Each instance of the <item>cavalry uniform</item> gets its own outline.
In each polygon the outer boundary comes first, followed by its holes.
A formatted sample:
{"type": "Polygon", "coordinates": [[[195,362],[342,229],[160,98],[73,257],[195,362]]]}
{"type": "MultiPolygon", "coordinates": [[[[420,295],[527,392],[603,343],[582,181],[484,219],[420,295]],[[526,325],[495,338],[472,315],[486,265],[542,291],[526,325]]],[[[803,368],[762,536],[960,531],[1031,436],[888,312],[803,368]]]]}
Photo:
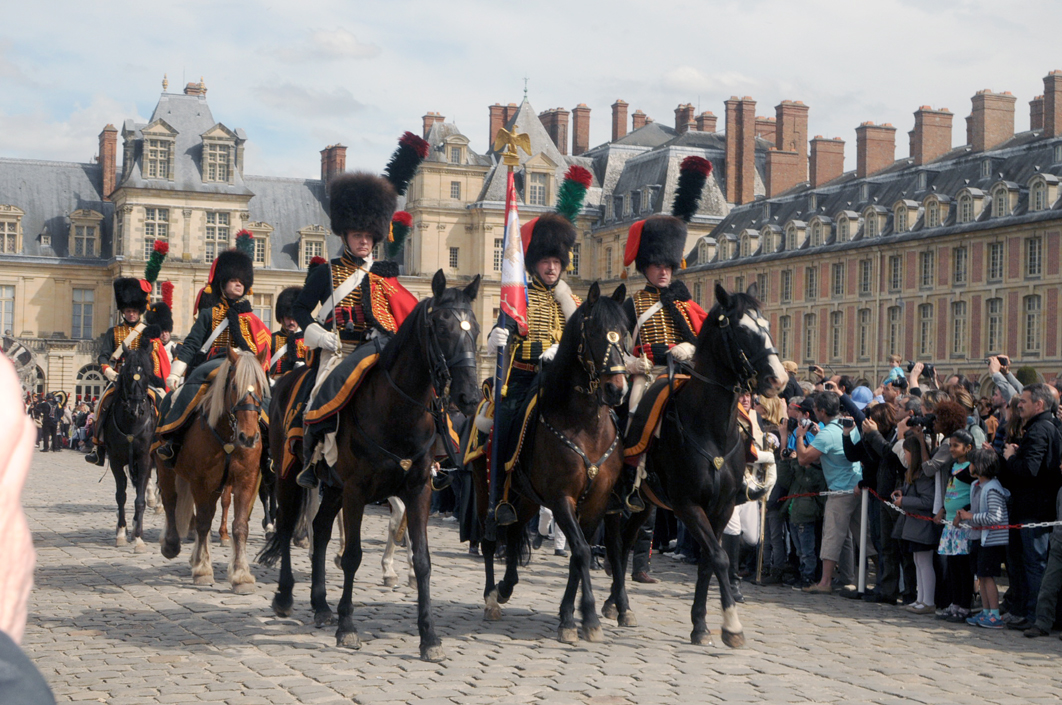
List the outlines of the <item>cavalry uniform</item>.
{"type": "Polygon", "coordinates": [[[160,325],[167,317],[172,322],[168,307],[160,303],[148,310],[148,292],[151,288],[150,282],[124,277],[114,280],[115,299],[119,312],[134,308],[138,312],[135,321],[131,322],[123,317],[121,324],[109,328],[99,341],[100,354],[97,359],[103,373],[109,382],[97,405],[92,441],[94,448],[85,458],[87,462],[103,466],[105,453],[102,443],[103,433],[109,410],[116,392],[114,385],[127,349],[150,349],[153,364],[154,386],[160,388],[165,386],[165,381],[170,372],[170,359],[159,337],[162,329],[160,325]]]}
{"type": "MultiPolygon", "coordinates": [[[[391,262],[375,262],[372,256],[362,259],[345,248],[342,255],[310,272],[292,307],[293,315],[303,332],[303,338],[312,370],[288,406],[301,409],[320,408],[341,393],[349,375],[354,374],[359,362],[382,349],[417,304],[417,300],[398,280],[398,266],[391,262]]],[[[362,171],[337,176],[329,183],[331,228],[340,238],[349,232],[369,233],[376,244],[388,236],[397,204],[395,187],[386,179],[362,171]]],[[[315,487],[318,452],[328,466],[334,466],[337,456],[334,440],[337,416],[332,416],[307,425],[303,431],[304,468],[296,480],[301,486],[315,487]]]]}
{"type": "Polygon", "coordinates": [[[273,380],[299,366],[305,365],[308,351],[305,345],[303,333],[300,327],[290,333],[283,325],[286,319],[294,319],[293,305],[303,287],[288,287],[278,295],[275,312],[276,316],[276,321],[282,324],[282,328],[272,334],[270,345],[272,356],[270,360],[269,375],[273,380]]]}
{"type": "Polygon", "coordinates": [[[495,345],[504,339],[508,341],[510,360],[508,374],[494,413],[494,441],[497,445],[498,467],[490,467],[490,509],[488,517],[488,532],[493,530],[492,522],[499,527],[516,522],[515,511],[502,487],[506,481],[502,466],[515,449],[525,408],[535,390],[540,362],[552,359],[563,333],[566,322],[582,302],[561,278],[553,285],[546,285],[536,273],[536,266],[544,259],[552,257],[559,259],[563,270],[567,268],[576,233],[572,224],[563,216],[551,212],[530,221],[521,228],[523,238],[526,243],[525,264],[528,273],[527,334],[519,335],[516,322],[510,320],[505,334],[492,331],[489,338],[495,345]]]}
{"type": "Polygon", "coordinates": [[[232,249],[220,253],[213,265],[208,286],[197,302],[203,305],[191,330],[178,350],[168,381],[170,387],[180,386],[176,393],[168,395],[162,405],[156,437],[163,442],[157,453],[164,460],[172,460],[176,455],[184,429],[194,407],[211,381],[212,375],[224,360],[230,347],[255,354],[264,353],[268,365],[270,346],[270,331],[252,310],[249,298],[253,281],[253,263],[249,256],[240,250],[232,249]],[[244,284],[244,296],[231,301],[224,293],[224,284],[233,279],[238,279],[244,284]],[[186,380],[180,385],[182,376],[186,380]]]}

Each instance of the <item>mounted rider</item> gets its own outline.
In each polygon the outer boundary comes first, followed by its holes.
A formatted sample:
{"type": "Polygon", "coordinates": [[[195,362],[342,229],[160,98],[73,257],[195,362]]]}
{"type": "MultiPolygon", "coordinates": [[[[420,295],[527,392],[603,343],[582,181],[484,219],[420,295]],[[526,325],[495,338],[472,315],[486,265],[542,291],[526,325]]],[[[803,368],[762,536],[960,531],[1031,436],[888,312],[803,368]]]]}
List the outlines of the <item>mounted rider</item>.
{"type": "MultiPolygon", "coordinates": [[[[687,224],[697,210],[703,186],[712,168],[711,162],[699,157],[688,157],[681,163],[679,180],[671,215],[657,215],[635,222],[629,229],[624,255],[624,267],[634,264],[637,271],[647,278],[646,286],[628,298],[624,305],[634,340],[633,357],[628,361],[627,370],[631,375],[631,388],[628,406],[628,418],[633,416],[646,389],[667,370],[668,355],[678,362],[691,362],[695,351],[695,344],[707,314],[692,298],[685,284],[672,278],[675,271],[685,267],[684,253],[687,236],[687,224]]],[[[644,468],[644,454],[638,466],[626,466],[616,491],[630,511],[638,512],[646,508],[637,491],[644,468]]]]}
{"type": "Polygon", "coordinates": [[[276,319],[281,326],[280,330],[274,332],[271,337],[270,348],[272,352],[268,373],[272,380],[300,366],[305,365],[308,353],[304,340],[303,332],[294,316],[294,304],[302,290],[299,286],[287,287],[278,295],[275,309],[276,319]]]}
{"type": "Polygon", "coordinates": [[[116,305],[121,317],[119,324],[108,329],[100,339],[98,362],[108,384],[97,405],[92,441],[94,449],[84,457],[87,462],[103,467],[105,460],[105,451],[102,442],[105,423],[116,392],[114,385],[127,350],[150,347],[153,364],[154,386],[161,388],[170,373],[170,359],[160,339],[161,329],[159,323],[164,322],[169,309],[148,312],[149,294],[168,252],[168,245],[162,241],[156,241],[153,252],[145,269],[145,279],[126,277],[116,278],[113,283],[116,305]]]}
{"type": "Polygon", "coordinates": [[[257,355],[264,350],[268,361],[270,347],[270,331],[253,311],[249,297],[254,279],[253,262],[247,250],[253,247],[250,234],[244,231],[237,235],[237,248],[221,252],[213,263],[207,285],[197,298],[198,316],[178,352],[167,379],[168,386],[178,391],[167,396],[162,405],[156,436],[161,443],[157,450],[158,457],[165,462],[172,462],[178,452],[186,423],[217,369],[224,360],[230,347],[257,355]]]}

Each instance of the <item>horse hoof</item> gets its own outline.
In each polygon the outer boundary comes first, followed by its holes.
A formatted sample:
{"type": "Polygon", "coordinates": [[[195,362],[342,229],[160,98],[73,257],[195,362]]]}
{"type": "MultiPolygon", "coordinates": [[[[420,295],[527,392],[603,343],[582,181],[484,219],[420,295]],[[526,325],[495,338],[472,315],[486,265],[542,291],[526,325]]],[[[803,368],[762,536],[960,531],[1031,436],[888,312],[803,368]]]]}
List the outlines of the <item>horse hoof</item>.
{"type": "Polygon", "coordinates": [[[502,611],[500,607],[496,606],[486,607],[484,611],[484,619],[488,621],[499,621],[502,617],[502,611]]]}
{"type": "Polygon", "coordinates": [[[161,548],[161,552],[164,557],[168,559],[176,558],[180,553],[181,547],[179,542],[175,544],[164,543],[161,548]]]}
{"type": "Polygon", "coordinates": [[[361,642],[357,632],[337,633],[336,638],[338,647],[348,648],[358,650],[361,646],[361,642]]]}
{"type": "Polygon", "coordinates": [[[628,611],[619,617],[618,622],[618,626],[623,627],[637,627],[638,625],[636,616],[632,611],[628,611]]]}
{"type": "Polygon", "coordinates": [[[310,541],[306,538],[302,538],[300,539],[294,539],[293,543],[296,547],[301,549],[305,549],[310,547],[310,541]]]}
{"type": "Polygon", "coordinates": [[[385,576],[383,582],[384,587],[391,588],[397,587],[398,581],[397,576],[385,576]]]}
{"type": "Polygon", "coordinates": [[[256,590],[256,584],[253,582],[246,582],[242,583],[239,583],[232,586],[232,591],[234,594],[241,595],[253,594],[256,590]]]}
{"type": "Polygon", "coordinates": [[[606,602],[603,606],[601,612],[602,617],[609,619],[617,619],[619,616],[619,611],[614,603],[606,602]]]}
{"type": "Polygon", "coordinates": [[[436,663],[446,660],[445,650],[440,645],[436,645],[421,649],[421,659],[427,662],[436,663]]]}
{"type": "Polygon", "coordinates": [[[212,575],[200,575],[195,577],[194,575],[193,584],[200,586],[214,585],[214,579],[212,575]]]}
{"type": "Polygon", "coordinates": [[[743,632],[729,632],[723,628],[722,633],[722,640],[725,645],[731,648],[741,648],[746,644],[743,632]]]}
{"type": "Polygon", "coordinates": [[[570,628],[565,628],[563,627],[558,629],[558,640],[563,643],[568,644],[577,644],[579,640],[578,632],[574,627],[570,628]]]}
{"type": "MultiPolygon", "coordinates": [[[[314,623],[316,628],[321,628],[333,625],[336,623],[336,619],[335,615],[329,607],[321,610],[316,610],[314,618],[314,623]]],[[[357,636],[356,632],[351,632],[355,639],[357,641],[357,636]]],[[[337,641],[341,638],[337,633],[337,641]]],[[[343,642],[337,645],[344,646],[343,642]]],[[[351,648],[358,648],[358,646],[354,646],[351,648]]]]}
{"type": "Polygon", "coordinates": [[[417,580],[415,575],[410,575],[408,579],[408,587],[416,589],[418,586],[417,580]]]}
{"type": "Polygon", "coordinates": [[[137,539],[134,545],[133,550],[134,554],[142,554],[147,552],[147,547],[142,539],[137,539]]]}
{"type": "Polygon", "coordinates": [[[583,640],[594,643],[599,643],[604,641],[604,636],[602,628],[600,626],[588,627],[584,626],[580,628],[580,635],[583,640]]]}
{"type": "Polygon", "coordinates": [[[227,547],[231,546],[232,542],[230,537],[224,537],[220,539],[220,545],[223,547],[227,547]]]}
{"type": "Polygon", "coordinates": [[[127,545],[128,541],[124,534],[116,536],[115,545],[117,547],[123,547],[127,545]]]}
{"type": "Polygon", "coordinates": [[[695,631],[691,633],[691,644],[701,646],[712,646],[713,644],[710,632],[706,631],[702,632],[695,631]]]}
{"type": "Polygon", "coordinates": [[[293,601],[289,601],[286,605],[282,604],[279,597],[275,595],[271,604],[274,614],[280,618],[287,618],[291,616],[293,611],[293,601]]]}

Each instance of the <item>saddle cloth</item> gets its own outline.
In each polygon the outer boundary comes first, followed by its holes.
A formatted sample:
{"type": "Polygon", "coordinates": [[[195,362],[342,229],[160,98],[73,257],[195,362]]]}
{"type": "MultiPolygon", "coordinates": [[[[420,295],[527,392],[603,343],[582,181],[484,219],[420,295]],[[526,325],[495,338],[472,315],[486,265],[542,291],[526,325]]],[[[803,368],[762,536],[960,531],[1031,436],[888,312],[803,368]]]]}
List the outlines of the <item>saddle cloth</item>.
{"type": "Polygon", "coordinates": [[[624,439],[625,443],[624,456],[628,463],[635,464],[639,456],[645,453],[656,434],[673,392],[679,390],[690,378],[686,375],[675,375],[673,386],[669,385],[666,375],[661,375],[645,392],[634,415],[630,417],[628,428],[624,439]]]}
{"type": "MultiPolygon", "coordinates": [[[[503,460],[503,466],[506,472],[511,472],[518,460],[526,439],[533,434],[538,421],[537,408],[538,390],[530,395],[521,409],[509,421],[508,428],[498,430],[504,431],[505,444],[500,450],[500,456],[503,460]]],[[[490,434],[481,431],[473,426],[464,449],[463,459],[465,464],[482,457],[487,457],[489,463],[492,439],[490,434]]],[[[494,422],[499,423],[497,418],[489,407],[492,403],[492,399],[483,399],[477,411],[477,416],[482,414],[488,417],[494,417],[494,422]],[[484,410],[486,404],[488,409],[484,410]]]]}

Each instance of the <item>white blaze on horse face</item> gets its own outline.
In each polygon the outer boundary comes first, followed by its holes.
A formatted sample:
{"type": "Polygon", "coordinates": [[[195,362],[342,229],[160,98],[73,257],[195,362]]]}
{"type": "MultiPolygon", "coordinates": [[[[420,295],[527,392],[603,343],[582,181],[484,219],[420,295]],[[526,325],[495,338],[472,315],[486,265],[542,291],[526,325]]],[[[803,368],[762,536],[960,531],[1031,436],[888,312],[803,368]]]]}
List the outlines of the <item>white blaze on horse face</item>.
{"type": "MultiPolygon", "coordinates": [[[[739,322],[740,326],[746,329],[756,337],[760,339],[765,348],[773,348],[774,344],[769,331],[769,321],[761,316],[757,310],[744,314],[739,322]]],[[[771,373],[777,380],[776,391],[784,389],[788,381],[788,374],[785,370],[778,355],[773,353],[766,357],[771,373]]]]}

